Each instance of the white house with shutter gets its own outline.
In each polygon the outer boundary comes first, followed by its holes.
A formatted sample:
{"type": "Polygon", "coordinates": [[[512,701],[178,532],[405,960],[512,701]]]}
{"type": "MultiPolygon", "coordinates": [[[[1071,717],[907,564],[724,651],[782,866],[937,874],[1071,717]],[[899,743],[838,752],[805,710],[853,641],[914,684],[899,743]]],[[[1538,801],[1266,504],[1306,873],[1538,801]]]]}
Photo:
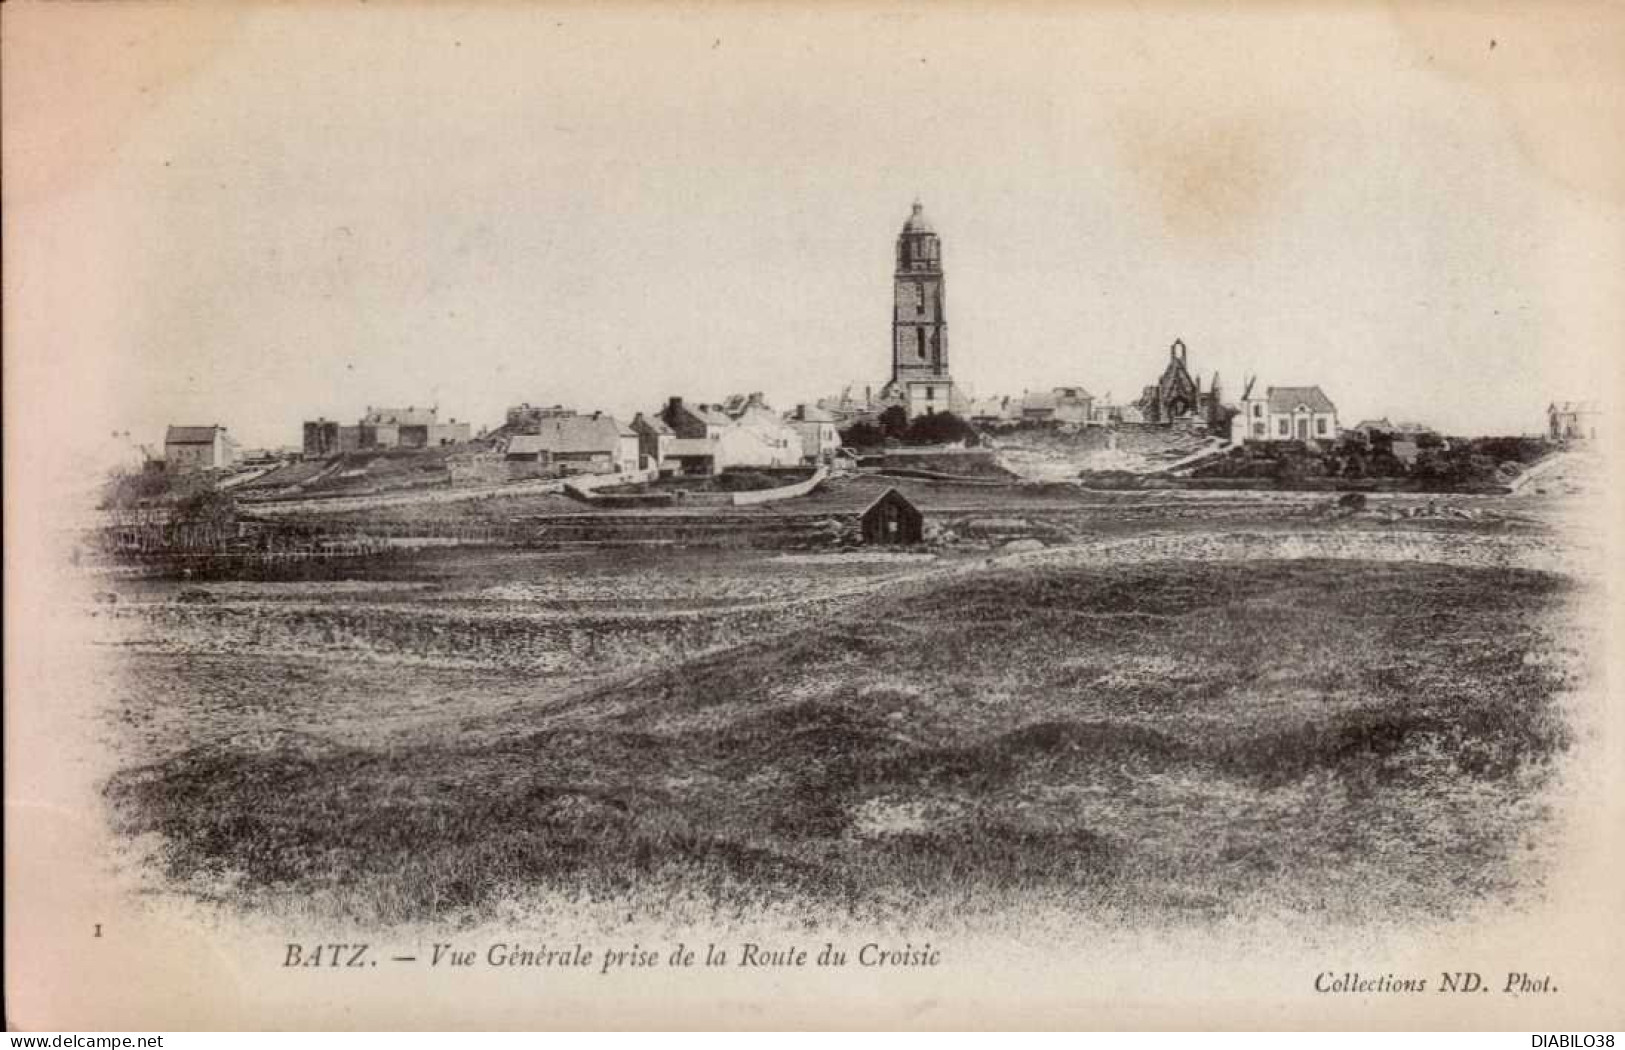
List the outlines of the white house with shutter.
{"type": "Polygon", "coordinates": [[[1270,387],[1261,394],[1254,394],[1254,383],[1250,380],[1240,401],[1240,412],[1232,419],[1232,440],[1238,442],[1314,441],[1329,442],[1337,440],[1340,433],[1335,406],[1319,386],[1270,387]]]}

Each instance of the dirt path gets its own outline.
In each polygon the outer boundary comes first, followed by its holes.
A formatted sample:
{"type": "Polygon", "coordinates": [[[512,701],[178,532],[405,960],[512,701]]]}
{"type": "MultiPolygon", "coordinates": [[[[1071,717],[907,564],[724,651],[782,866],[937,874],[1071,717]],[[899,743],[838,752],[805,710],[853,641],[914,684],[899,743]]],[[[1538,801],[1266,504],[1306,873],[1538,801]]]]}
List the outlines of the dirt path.
{"type": "Polygon", "coordinates": [[[1156,467],[1145,472],[1149,474],[1165,474],[1188,467],[1218,455],[1229,452],[1236,447],[1233,441],[1214,439],[1214,443],[1174,462],[1166,465],[1156,467]]]}
{"type": "Polygon", "coordinates": [[[1573,470],[1576,465],[1575,458],[1569,452],[1558,452],[1538,462],[1526,471],[1514,478],[1509,486],[1511,495],[1527,495],[1534,494],[1534,490],[1531,486],[1536,482],[1573,470]]]}

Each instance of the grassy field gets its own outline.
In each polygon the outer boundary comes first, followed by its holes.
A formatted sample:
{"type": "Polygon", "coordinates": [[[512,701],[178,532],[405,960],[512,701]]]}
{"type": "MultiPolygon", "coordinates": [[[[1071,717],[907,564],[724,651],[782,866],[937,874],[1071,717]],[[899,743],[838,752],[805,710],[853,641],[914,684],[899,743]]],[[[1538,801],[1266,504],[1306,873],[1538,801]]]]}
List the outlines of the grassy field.
{"type": "Polygon", "coordinates": [[[1561,707],[1589,641],[1567,622],[1573,584],[1560,575],[1516,569],[1342,560],[1200,561],[945,572],[832,561],[822,569],[741,552],[655,565],[656,554],[593,570],[570,562],[495,558],[429,579],[267,601],[254,592],[162,623],[169,651],[133,645],[109,729],[132,761],[106,788],[121,830],[159,844],[157,861],[174,887],[246,908],[310,907],[368,922],[474,919],[537,896],[625,900],[627,909],[658,912],[674,894],[698,895],[721,915],[786,904],[819,912],[960,922],[1036,900],[1137,920],[1187,921],[1264,912],[1348,921],[1435,916],[1538,892],[1543,798],[1570,738],[1561,707]],[[553,613],[577,632],[596,615],[623,625],[627,642],[608,659],[573,659],[546,673],[498,654],[553,613]],[[429,615],[447,609],[475,626],[441,637],[448,659],[433,667],[407,659],[449,622],[429,615]],[[338,613],[353,618],[351,634],[330,630],[338,613]],[[304,623],[291,648],[277,631],[304,623]]]}

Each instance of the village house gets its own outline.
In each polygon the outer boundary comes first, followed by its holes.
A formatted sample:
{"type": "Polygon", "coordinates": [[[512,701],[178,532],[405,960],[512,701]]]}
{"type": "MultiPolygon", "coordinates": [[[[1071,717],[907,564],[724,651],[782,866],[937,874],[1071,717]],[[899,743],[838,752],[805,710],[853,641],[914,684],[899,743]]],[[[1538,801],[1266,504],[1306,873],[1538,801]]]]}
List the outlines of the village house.
{"type": "Polygon", "coordinates": [[[989,397],[972,400],[967,411],[970,421],[980,426],[996,426],[1014,421],[1019,412],[1020,403],[1008,397],[989,397]]]}
{"type": "Polygon", "coordinates": [[[786,416],[785,422],[800,437],[802,458],[805,462],[817,464],[831,462],[840,446],[840,434],[833,414],[816,406],[803,403],[799,405],[786,416]]]}
{"type": "Polygon", "coordinates": [[[677,473],[693,475],[713,474],[720,470],[718,455],[722,434],[733,427],[733,420],[720,411],[702,404],[690,405],[680,397],[672,397],[656,416],[672,433],[662,467],[671,464],[677,473]]]}
{"type": "Polygon", "coordinates": [[[468,442],[471,437],[471,425],[466,422],[460,423],[453,419],[443,423],[438,420],[438,411],[435,407],[423,408],[411,406],[405,409],[369,408],[360,423],[360,441],[362,449],[411,448],[426,448],[468,442]]]}
{"type": "Polygon", "coordinates": [[[171,473],[187,473],[228,468],[238,463],[238,447],[223,425],[213,424],[205,426],[171,425],[166,430],[164,449],[165,469],[171,473]]]}
{"type": "Polygon", "coordinates": [[[274,464],[289,459],[298,457],[300,451],[283,446],[275,448],[254,448],[241,450],[238,462],[246,466],[262,466],[274,464]]]}
{"type": "Polygon", "coordinates": [[[1394,441],[1408,441],[1414,444],[1421,438],[1438,436],[1434,429],[1423,424],[1414,422],[1404,422],[1396,423],[1384,418],[1362,420],[1354,426],[1343,430],[1343,437],[1359,440],[1369,447],[1374,439],[1385,438],[1394,441]]]}
{"type": "Polygon", "coordinates": [[[361,447],[361,427],[357,425],[345,425],[323,418],[303,423],[303,455],[309,458],[323,458],[337,454],[358,451],[361,447]]]}
{"type": "Polygon", "coordinates": [[[471,424],[454,419],[439,422],[437,409],[412,406],[405,409],[373,408],[369,406],[359,423],[351,427],[321,418],[303,423],[303,447],[305,457],[319,458],[347,452],[397,448],[418,449],[465,443],[472,439],[471,424]]]}
{"type": "Polygon", "coordinates": [[[1231,438],[1237,442],[1314,441],[1334,442],[1340,433],[1334,404],[1318,386],[1288,387],[1270,387],[1261,394],[1255,394],[1255,381],[1250,379],[1241,399],[1240,412],[1232,421],[1231,438]]]}
{"type": "Polygon", "coordinates": [[[875,402],[873,387],[853,382],[845,385],[839,394],[822,397],[817,400],[816,407],[830,414],[839,428],[844,429],[860,422],[876,423],[884,407],[875,402]]]}
{"type": "Polygon", "coordinates": [[[403,409],[381,408],[375,409],[369,406],[360,423],[360,442],[362,447],[368,449],[384,449],[398,447],[401,443],[401,425],[425,426],[435,417],[430,409],[419,409],[413,406],[403,409]]]}
{"type": "Polygon", "coordinates": [[[537,433],[514,435],[508,438],[503,456],[513,476],[547,476],[589,473],[599,474],[628,472],[637,469],[639,461],[639,441],[637,432],[607,415],[596,412],[590,415],[562,416],[539,420],[537,433]]]}
{"type": "Polygon", "coordinates": [[[1026,393],[1020,404],[1020,419],[1026,423],[1069,423],[1086,426],[1090,421],[1094,397],[1083,387],[1064,387],[1054,387],[1050,391],[1026,393]]]}
{"type": "Polygon", "coordinates": [[[640,467],[644,469],[660,469],[669,461],[672,451],[672,444],[676,436],[671,427],[658,415],[649,416],[639,411],[630,425],[638,440],[640,467]]]}
{"type": "Polygon", "coordinates": [[[1596,439],[1600,431],[1601,415],[1600,405],[1595,400],[1552,402],[1547,410],[1549,437],[1554,440],[1578,440],[1591,441],[1596,439]]]}
{"type": "Polygon", "coordinates": [[[723,411],[733,422],[733,428],[722,435],[720,470],[731,466],[790,467],[800,465],[803,458],[803,444],[801,435],[765,403],[760,392],[747,395],[735,395],[723,404],[723,411]]]}
{"type": "Polygon", "coordinates": [[[715,474],[732,467],[790,467],[802,463],[802,444],[800,435],[771,411],[757,395],[736,395],[720,405],[688,404],[680,397],[671,398],[658,416],[674,433],[669,445],[668,460],[682,474],[715,474]]]}
{"type": "Polygon", "coordinates": [[[1112,403],[1110,391],[1106,396],[1093,402],[1090,407],[1089,421],[1091,425],[1100,426],[1112,426],[1127,421],[1125,415],[1126,407],[1112,403]]]}

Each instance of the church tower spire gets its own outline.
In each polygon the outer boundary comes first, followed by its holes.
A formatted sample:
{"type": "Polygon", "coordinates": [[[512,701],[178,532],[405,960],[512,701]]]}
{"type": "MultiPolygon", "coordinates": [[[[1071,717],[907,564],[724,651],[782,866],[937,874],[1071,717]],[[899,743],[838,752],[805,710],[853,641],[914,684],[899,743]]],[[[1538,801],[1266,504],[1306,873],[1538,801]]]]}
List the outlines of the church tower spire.
{"type": "Polygon", "coordinates": [[[949,366],[944,283],[939,236],[925,215],[922,203],[917,199],[897,239],[892,332],[892,374],[882,398],[903,405],[911,416],[951,410],[956,402],[949,366]]]}

